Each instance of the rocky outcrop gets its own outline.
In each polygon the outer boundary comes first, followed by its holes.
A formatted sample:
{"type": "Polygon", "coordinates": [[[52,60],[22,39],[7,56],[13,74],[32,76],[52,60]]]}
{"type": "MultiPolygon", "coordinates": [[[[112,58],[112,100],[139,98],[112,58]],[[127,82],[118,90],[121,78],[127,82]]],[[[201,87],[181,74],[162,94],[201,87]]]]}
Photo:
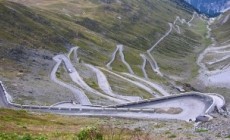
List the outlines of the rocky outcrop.
{"type": "Polygon", "coordinates": [[[222,12],[223,12],[230,8],[230,1],[228,0],[184,0],[193,6],[195,7],[193,8],[195,8],[202,13],[203,13],[209,16],[215,16],[222,12]]]}

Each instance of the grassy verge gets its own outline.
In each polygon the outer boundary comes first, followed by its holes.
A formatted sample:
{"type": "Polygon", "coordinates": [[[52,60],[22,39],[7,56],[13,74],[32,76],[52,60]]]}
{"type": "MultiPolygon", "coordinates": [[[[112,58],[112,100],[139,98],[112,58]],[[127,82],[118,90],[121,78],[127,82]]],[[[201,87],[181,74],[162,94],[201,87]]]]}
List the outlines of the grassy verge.
{"type": "MultiPolygon", "coordinates": [[[[83,132],[89,128],[93,131],[94,127],[103,138],[103,140],[115,140],[132,139],[136,139],[140,138],[143,139],[147,138],[150,139],[149,134],[144,133],[140,130],[134,130],[114,128],[114,127],[103,124],[103,119],[97,118],[69,117],[71,116],[58,116],[49,114],[31,113],[27,113],[26,111],[20,110],[14,111],[16,110],[2,109],[0,107],[0,139],[9,140],[47,140],[49,139],[54,140],[63,139],[68,140],[72,140],[79,139],[82,134],[85,138],[87,135],[83,132]]],[[[90,134],[93,136],[93,133],[90,134]]]]}

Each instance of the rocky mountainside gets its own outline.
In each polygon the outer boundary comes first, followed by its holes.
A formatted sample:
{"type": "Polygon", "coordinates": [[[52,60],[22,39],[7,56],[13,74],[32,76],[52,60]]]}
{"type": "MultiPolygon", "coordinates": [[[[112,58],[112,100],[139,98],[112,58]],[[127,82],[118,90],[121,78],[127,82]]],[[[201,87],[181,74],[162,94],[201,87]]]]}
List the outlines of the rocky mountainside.
{"type": "MultiPolygon", "coordinates": [[[[111,56],[116,49],[116,44],[124,44],[123,51],[124,57],[134,73],[138,76],[143,77],[144,75],[142,69],[143,59],[140,55],[145,53],[154,46],[157,46],[152,53],[164,73],[177,80],[184,80],[193,77],[198,68],[194,60],[196,55],[210,42],[205,38],[206,28],[206,23],[193,13],[193,9],[187,5],[186,8],[182,6],[179,0],[167,1],[143,1],[135,0],[131,2],[125,0],[115,1],[92,0],[86,1],[82,0],[74,1],[50,0],[52,1],[14,0],[10,1],[4,0],[0,0],[0,25],[4,28],[0,28],[0,52],[1,62],[0,75],[1,79],[9,86],[9,90],[16,102],[20,103],[41,104],[51,104],[60,101],[73,99],[71,92],[55,85],[49,78],[50,72],[54,64],[52,58],[55,54],[68,52],[69,48],[77,45],[79,46],[78,55],[83,62],[103,67],[111,60],[111,56]],[[191,28],[183,21],[189,21],[197,25],[191,28]],[[53,91],[56,95],[50,96],[53,91]],[[46,90],[41,87],[47,86],[46,90]],[[170,31],[167,37],[165,35],[170,31]]],[[[140,95],[146,98],[152,97],[149,93],[143,92],[142,89],[136,88],[122,80],[118,80],[115,76],[109,76],[109,81],[114,91],[127,95],[131,94],[140,95]]],[[[94,88],[99,88],[96,80],[91,71],[82,66],[77,69],[88,85],[94,88]]],[[[171,85],[167,88],[172,88],[173,84],[169,83],[167,79],[160,76],[153,71],[150,63],[146,63],[146,72],[149,78],[162,84],[171,85]]],[[[121,58],[117,54],[111,66],[115,72],[128,72],[126,67],[121,58]]],[[[68,74],[64,68],[59,70],[61,80],[70,81],[68,74]]],[[[175,88],[172,89],[176,92],[175,88]]]]}
{"type": "MultiPolygon", "coordinates": [[[[60,101],[68,101],[74,99],[73,94],[69,90],[57,85],[51,81],[49,75],[55,63],[51,58],[57,54],[66,53],[72,46],[78,46],[78,58],[80,63],[75,64],[81,77],[89,87],[101,91],[95,73],[89,68],[81,63],[86,63],[99,67],[106,68],[120,74],[129,73],[142,78],[148,79],[158,84],[157,91],[156,86],[151,90],[146,91],[129,83],[123,79],[118,78],[109,72],[104,72],[110,85],[112,90],[125,96],[131,95],[140,96],[145,99],[150,98],[153,91],[159,93],[159,86],[167,91],[171,94],[175,94],[184,91],[198,90],[191,85],[198,74],[199,68],[196,62],[199,55],[204,49],[212,43],[210,36],[209,26],[207,18],[200,16],[187,4],[180,0],[162,1],[143,1],[135,0],[131,2],[124,0],[115,1],[93,0],[84,1],[84,0],[73,1],[53,0],[47,1],[41,0],[37,1],[29,0],[1,0],[0,3],[0,41],[0,78],[7,86],[15,102],[23,104],[53,104],[60,101]]],[[[68,72],[62,64],[56,75],[61,80],[75,85],[70,78],[68,72]]],[[[214,27],[220,34],[216,33],[217,40],[223,39],[228,41],[227,32],[221,33],[226,29],[214,27]]],[[[228,28],[228,15],[225,15],[220,19],[227,23],[222,26],[228,28]]],[[[96,104],[98,99],[95,95],[89,98],[96,104]]],[[[105,104],[110,103],[103,99],[100,103],[105,104]]],[[[206,88],[197,88],[201,91],[205,92],[206,88]]],[[[87,90],[85,94],[91,94],[87,90]]],[[[128,78],[133,80],[133,76],[128,78]]]]}
{"type": "Polygon", "coordinates": [[[202,13],[209,15],[209,16],[213,16],[218,15],[218,14],[227,10],[230,8],[230,1],[228,0],[184,0],[193,6],[197,9],[202,13]]]}
{"type": "MultiPolygon", "coordinates": [[[[194,1],[174,0],[49,0],[0,0],[0,78],[14,103],[25,105],[53,106],[62,105],[81,106],[85,102],[98,106],[114,105],[120,103],[180,94],[190,92],[215,93],[223,95],[226,100],[226,111],[229,107],[229,95],[230,91],[228,77],[230,70],[229,60],[230,42],[230,12],[226,12],[220,16],[213,19],[200,15],[198,11],[214,16],[228,7],[228,0],[222,0],[217,1],[205,0],[194,1]],[[222,78],[226,79],[227,84],[223,84],[222,78]],[[194,9],[192,5],[199,10],[194,9]]],[[[224,116],[219,119],[217,126],[210,125],[195,129],[192,123],[177,121],[166,122],[161,120],[154,122],[133,120],[128,128],[132,128],[136,130],[144,130],[162,135],[169,139],[216,139],[229,138],[230,133],[222,130],[215,132],[216,128],[220,127],[225,128],[229,123],[228,117],[222,122],[224,116]]],[[[158,113],[167,114],[180,112],[182,108],[171,108],[166,106],[163,110],[158,109],[158,113]]],[[[195,109],[190,107],[196,103],[186,102],[192,114],[195,109]]],[[[7,119],[8,114],[3,112],[3,121],[7,119]]],[[[16,123],[19,130],[27,128],[16,123]]],[[[127,123],[123,122],[118,124],[123,128],[127,123]]],[[[184,105],[180,99],[176,104],[184,105]]],[[[0,129],[5,130],[6,126],[2,126],[0,129]]],[[[211,115],[218,116],[218,114],[211,115]]]]}

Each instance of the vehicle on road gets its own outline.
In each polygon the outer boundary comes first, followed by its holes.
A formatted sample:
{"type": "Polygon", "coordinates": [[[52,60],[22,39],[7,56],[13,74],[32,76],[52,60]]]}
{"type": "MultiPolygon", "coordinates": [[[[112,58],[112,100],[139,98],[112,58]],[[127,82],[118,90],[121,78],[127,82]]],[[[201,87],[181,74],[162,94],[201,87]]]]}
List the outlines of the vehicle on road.
{"type": "Polygon", "coordinates": [[[73,71],[73,70],[69,68],[68,71],[70,73],[74,72],[73,71]]]}

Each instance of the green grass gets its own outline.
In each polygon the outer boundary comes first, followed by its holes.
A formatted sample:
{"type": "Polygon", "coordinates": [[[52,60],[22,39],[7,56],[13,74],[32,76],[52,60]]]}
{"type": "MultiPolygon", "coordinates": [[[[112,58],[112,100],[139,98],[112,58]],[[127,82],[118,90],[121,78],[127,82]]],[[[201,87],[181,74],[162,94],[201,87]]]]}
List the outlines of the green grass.
{"type": "Polygon", "coordinates": [[[192,24],[193,24],[191,28],[185,25],[180,25],[182,33],[183,34],[179,34],[175,32],[170,33],[170,35],[165,38],[154,50],[153,53],[154,57],[158,63],[159,66],[163,72],[169,75],[173,75],[178,77],[182,77],[188,81],[197,76],[199,67],[196,64],[196,60],[199,54],[204,49],[210,44],[210,40],[205,37],[207,32],[206,23],[202,20],[201,19],[196,17],[193,22],[192,24]]]}
{"type": "Polygon", "coordinates": [[[24,44],[29,47],[48,49],[54,51],[62,51],[66,50],[63,46],[74,43],[76,38],[78,41],[88,41],[96,46],[108,49],[112,47],[114,42],[121,43],[129,47],[138,49],[139,50],[145,50],[150,47],[152,43],[156,41],[160,37],[159,34],[163,34],[166,30],[167,24],[166,22],[171,22],[173,19],[173,15],[185,15],[185,18],[190,17],[189,13],[178,8],[175,3],[169,2],[151,1],[150,3],[144,2],[140,2],[136,0],[131,2],[122,1],[123,5],[121,5],[114,3],[102,5],[94,0],[85,2],[86,1],[81,0],[77,3],[69,2],[65,2],[58,0],[60,1],[54,1],[48,2],[42,1],[42,4],[38,6],[33,2],[27,3],[35,7],[29,8],[22,5],[10,2],[4,1],[1,2],[0,8],[2,15],[0,24],[4,29],[2,28],[0,36],[4,41],[19,44],[24,44]],[[71,17],[68,17],[65,12],[57,12],[63,9],[66,9],[71,17]],[[121,16],[122,20],[118,21],[117,16],[121,16]],[[77,11],[71,10],[76,7],[77,11]],[[154,5],[158,5],[156,10],[154,5]],[[14,39],[16,35],[18,39],[14,39]],[[14,17],[18,17],[15,20],[14,17]]]}
{"type": "MultiPolygon", "coordinates": [[[[121,4],[116,2],[106,3],[100,0],[86,0],[70,1],[56,0],[44,1],[38,3],[34,1],[17,1],[17,3],[6,1],[0,1],[0,8],[0,37],[2,42],[0,49],[1,53],[0,55],[8,61],[12,60],[11,49],[17,46],[26,46],[22,49],[31,49],[48,50],[52,54],[63,53],[72,46],[78,45],[80,48],[78,52],[79,59],[84,62],[103,67],[110,61],[112,54],[117,44],[122,44],[125,46],[124,51],[126,61],[130,64],[136,75],[143,76],[141,69],[142,60],[139,54],[143,53],[159,40],[165,33],[169,29],[168,22],[172,23],[175,20],[176,16],[180,16],[188,21],[192,16],[192,11],[188,9],[186,10],[173,1],[158,1],[160,0],[147,1],[131,0],[133,1],[120,0],[121,4]]],[[[185,25],[181,25],[182,32],[181,36],[173,31],[169,36],[156,47],[153,53],[154,57],[164,74],[187,78],[188,79],[197,75],[198,68],[195,63],[197,55],[202,51],[209,42],[203,38],[206,30],[205,23],[198,18],[192,23],[197,25],[193,28],[189,28],[185,25]]],[[[123,81],[124,86],[128,85],[125,90],[119,88],[122,84],[112,81],[111,85],[120,92],[125,95],[140,95],[147,99],[151,96],[141,89],[130,86],[123,81]]],[[[117,55],[116,59],[112,65],[114,71],[123,72],[129,72],[117,55]]],[[[146,70],[150,78],[155,81],[163,84],[167,84],[167,80],[158,76],[153,72],[148,64],[146,70]]],[[[89,78],[85,78],[86,82],[92,87],[98,90],[98,86],[94,80],[89,78]]],[[[4,72],[1,75],[12,80],[14,79],[13,74],[4,72]]],[[[57,72],[58,78],[65,79],[62,75],[62,70],[59,75],[57,72]]],[[[34,66],[28,64],[24,69],[28,69],[34,66]]],[[[5,69],[7,63],[3,63],[5,69]]],[[[26,58],[23,62],[27,64],[26,58]]],[[[41,69],[42,64],[38,64],[41,69]]]]}
{"type": "Polygon", "coordinates": [[[174,138],[178,137],[174,134],[173,134],[169,136],[167,137],[169,138],[174,138]]]}
{"type": "Polygon", "coordinates": [[[197,129],[196,132],[200,133],[207,132],[209,131],[206,129],[197,129]]]}
{"type": "Polygon", "coordinates": [[[143,61],[141,57],[140,58],[140,53],[142,53],[142,51],[134,50],[136,49],[131,49],[127,47],[125,47],[123,52],[125,57],[125,59],[130,65],[136,75],[144,77],[143,76],[143,74],[141,68],[143,61]],[[130,53],[131,52],[133,53],[130,53]]]}
{"type": "Polygon", "coordinates": [[[111,65],[111,66],[113,69],[114,70],[120,72],[128,72],[128,70],[125,64],[124,65],[119,54],[119,51],[118,51],[115,57],[115,59],[111,65]]]}
{"type": "Polygon", "coordinates": [[[224,43],[224,42],[229,40],[230,32],[230,20],[226,21],[228,22],[222,23],[223,21],[229,13],[230,12],[225,12],[227,13],[224,13],[220,20],[217,21],[211,26],[215,29],[212,32],[212,33],[216,39],[217,41],[217,43],[224,43]]]}
{"type": "MultiPolygon", "coordinates": [[[[126,59],[130,63],[134,70],[138,75],[142,75],[139,66],[142,63],[138,53],[145,51],[165,33],[168,29],[167,22],[172,22],[177,15],[182,16],[187,19],[191,18],[191,13],[183,10],[176,3],[168,1],[163,2],[159,1],[143,2],[133,0],[132,3],[122,0],[122,5],[117,3],[103,4],[95,0],[87,1],[79,0],[77,3],[69,1],[65,2],[60,0],[51,2],[42,1],[41,5],[31,2],[22,4],[34,6],[30,8],[19,4],[6,1],[1,2],[0,8],[2,15],[0,23],[3,28],[0,29],[0,36],[4,42],[19,44],[23,44],[28,47],[46,49],[57,52],[64,51],[66,50],[65,46],[69,44],[76,44],[80,46],[84,52],[80,53],[81,59],[94,64],[102,66],[109,60],[109,55],[115,46],[116,43],[121,43],[128,47],[126,55],[126,59]],[[67,10],[70,17],[66,15],[65,11],[59,12],[63,9],[67,10]],[[122,20],[117,19],[118,15],[122,20]],[[72,9],[79,9],[76,11],[72,9]]],[[[118,63],[118,71],[125,69],[118,63]]]]}
{"type": "Polygon", "coordinates": [[[73,32],[67,29],[64,29],[63,26],[57,26],[55,22],[44,17],[43,15],[36,11],[25,6],[6,1],[2,1],[0,4],[0,12],[2,13],[0,16],[1,19],[0,23],[1,27],[5,27],[0,29],[0,35],[1,39],[5,42],[14,43],[21,45],[24,45],[28,47],[35,48],[40,48],[49,49],[53,51],[61,51],[65,50],[63,46],[66,44],[65,38],[71,38],[73,32]],[[62,36],[59,35],[62,34],[62,36]]]}
{"type": "Polygon", "coordinates": [[[47,137],[42,135],[38,136],[34,136],[30,134],[18,135],[20,134],[12,133],[0,133],[0,139],[3,140],[47,140],[47,137]]]}
{"type": "Polygon", "coordinates": [[[149,138],[148,134],[141,131],[137,131],[126,129],[115,128],[103,123],[105,119],[95,118],[74,117],[66,116],[60,116],[49,114],[31,113],[21,110],[14,110],[4,109],[0,108],[0,139],[3,140],[48,140],[59,139],[72,140],[77,138],[81,133],[82,135],[82,130],[88,126],[90,128],[96,128],[101,135],[103,136],[104,140],[110,140],[114,139],[119,140],[134,138],[136,139],[137,137],[142,138],[149,138]]]}
{"type": "Polygon", "coordinates": [[[110,83],[112,90],[116,93],[120,95],[131,96],[137,96],[141,97],[145,99],[152,98],[153,96],[151,94],[144,90],[140,88],[135,86],[135,85],[119,78],[104,71],[103,71],[107,77],[109,83],[110,83]]]}

